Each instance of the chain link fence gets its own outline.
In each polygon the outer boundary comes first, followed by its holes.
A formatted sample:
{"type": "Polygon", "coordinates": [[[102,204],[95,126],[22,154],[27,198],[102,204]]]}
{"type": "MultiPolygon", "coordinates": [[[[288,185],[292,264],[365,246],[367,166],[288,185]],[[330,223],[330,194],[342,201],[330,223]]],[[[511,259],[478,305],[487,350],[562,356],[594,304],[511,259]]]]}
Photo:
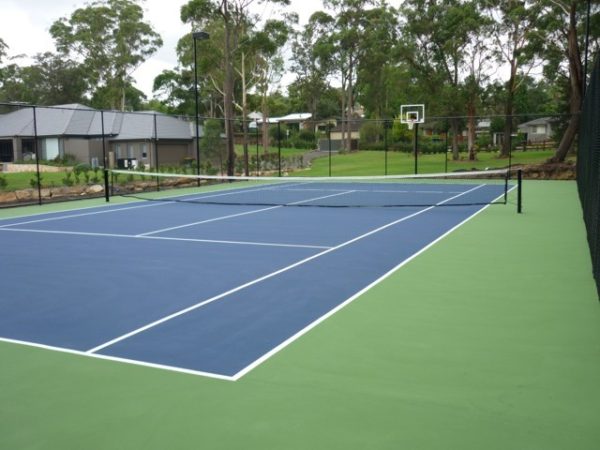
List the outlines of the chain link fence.
{"type": "Polygon", "coordinates": [[[67,105],[55,107],[0,103],[0,207],[105,196],[104,169],[131,169],[148,175],[118,175],[109,185],[137,190],[158,190],[170,188],[164,178],[151,175],[158,172],[197,175],[225,175],[228,167],[233,167],[236,175],[265,176],[319,176],[424,174],[505,168],[543,162],[553,155],[561,131],[568,120],[567,116],[533,115],[525,116],[429,117],[411,130],[397,118],[374,120],[358,118],[346,121],[334,118],[314,120],[307,114],[297,114],[276,118],[234,121],[232,140],[225,138],[225,120],[217,118],[176,116],[152,112],[126,112],[97,110],[81,105],[67,105]],[[513,132],[508,135],[504,132],[508,121],[513,132]]]}
{"type": "Polygon", "coordinates": [[[592,259],[594,276],[596,281],[599,294],[600,294],[600,57],[597,56],[590,82],[587,88],[582,110],[581,124],[578,150],[577,177],[578,186],[592,259]]]}

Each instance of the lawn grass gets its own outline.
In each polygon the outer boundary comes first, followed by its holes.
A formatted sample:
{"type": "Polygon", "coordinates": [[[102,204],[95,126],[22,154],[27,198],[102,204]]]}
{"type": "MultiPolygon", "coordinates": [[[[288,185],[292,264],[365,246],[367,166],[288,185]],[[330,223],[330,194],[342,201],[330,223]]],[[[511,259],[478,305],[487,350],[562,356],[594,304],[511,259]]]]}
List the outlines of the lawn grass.
{"type": "MultiPolygon", "coordinates": [[[[385,175],[385,151],[359,151],[347,153],[333,154],[331,160],[331,176],[356,175],[385,175]]],[[[509,167],[509,159],[499,157],[497,152],[478,152],[476,161],[469,161],[465,154],[460,154],[461,158],[454,162],[449,154],[447,172],[459,170],[479,170],[509,167]]],[[[415,159],[413,154],[401,152],[387,152],[387,174],[414,174],[415,159]]],[[[435,153],[418,155],[418,173],[443,173],[446,169],[446,154],[435,153]]],[[[528,152],[518,151],[512,152],[511,165],[524,164],[538,164],[542,163],[552,156],[554,152],[550,150],[544,151],[537,150],[528,152]]],[[[329,160],[328,155],[314,160],[310,168],[300,171],[296,171],[289,174],[295,176],[329,176],[329,160]]]]}
{"type": "MultiPolygon", "coordinates": [[[[281,153],[282,157],[289,157],[300,156],[311,150],[285,147],[281,147],[281,153]]],[[[248,149],[250,158],[256,157],[257,151],[256,145],[249,144],[248,149]]],[[[243,156],[243,146],[239,144],[235,144],[235,149],[236,155],[239,157],[243,156]]],[[[278,154],[279,150],[277,146],[269,146],[266,153],[273,154],[278,154]]],[[[264,148],[259,144],[258,151],[259,157],[265,154],[264,148]]]]}

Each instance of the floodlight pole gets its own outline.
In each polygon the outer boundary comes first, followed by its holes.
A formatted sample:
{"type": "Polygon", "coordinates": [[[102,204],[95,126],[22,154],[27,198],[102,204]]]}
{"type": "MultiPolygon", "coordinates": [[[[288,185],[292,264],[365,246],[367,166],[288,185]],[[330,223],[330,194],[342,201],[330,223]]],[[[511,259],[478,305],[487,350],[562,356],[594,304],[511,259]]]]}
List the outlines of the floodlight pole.
{"type": "MultiPolygon", "coordinates": [[[[196,40],[205,40],[209,39],[210,35],[206,32],[202,31],[192,33],[193,40],[194,58],[194,80],[195,102],[195,124],[197,167],[197,176],[200,177],[200,152],[199,129],[199,111],[198,88],[197,63],[197,49],[196,40]]],[[[198,177],[197,183],[200,187],[200,179],[198,177]]]]}

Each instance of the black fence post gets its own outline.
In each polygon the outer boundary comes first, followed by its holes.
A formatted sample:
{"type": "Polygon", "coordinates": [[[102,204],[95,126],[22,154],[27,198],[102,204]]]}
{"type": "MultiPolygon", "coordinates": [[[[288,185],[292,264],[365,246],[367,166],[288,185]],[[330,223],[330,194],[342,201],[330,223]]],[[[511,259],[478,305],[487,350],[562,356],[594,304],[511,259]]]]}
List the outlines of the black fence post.
{"type": "Polygon", "coordinates": [[[414,146],[413,151],[414,149],[414,175],[418,174],[418,126],[418,122],[415,122],[413,126],[414,126],[414,141],[413,139],[414,146]]]}
{"type": "Polygon", "coordinates": [[[155,169],[157,174],[156,179],[156,187],[157,191],[160,191],[160,178],[158,175],[159,171],[160,173],[159,164],[159,159],[158,142],[157,127],[157,123],[156,114],[154,114],[153,117],[153,131],[154,137],[153,142],[154,140],[155,162],[155,169]]]}
{"type": "Polygon", "coordinates": [[[36,159],[36,177],[37,181],[38,201],[39,206],[42,204],[41,183],[41,179],[39,157],[38,137],[37,126],[37,119],[36,106],[33,106],[32,112],[33,112],[34,141],[34,151],[36,159]]]}
{"type": "Polygon", "coordinates": [[[103,161],[104,183],[105,198],[106,202],[110,201],[109,187],[108,166],[106,148],[105,130],[104,121],[104,111],[102,110],[100,111],[101,121],[102,147],[103,161]]]}
{"type": "Polygon", "coordinates": [[[277,124],[278,147],[278,176],[281,177],[282,175],[282,171],[281,150],[281,129],[280,124],[282,123],[278,121],[277,124]]]}
{"type": "Polygon", "coordinates": [[[506,119],[510,121],[510,128],[511,132],[509,134],[509,149],[508,160],[509,158],[508,165],[508,169],[509,173],[511,172],[512,164],[512,153],[513,141],[512,137],[513,123],[513,116],[511,115],[506,119]]]}
{"type": "Polygon", "coordinates": [[[446,134],[445,139],[445,147],[444,151],[445,157],[445,165],[444,172],[447,173],[448,171],[448,150],[449,136],[450,128],[448,127],[445,134],[446,134]]]}
{"type": "Polygon", "coordinates": [[[255,131],[256,137],[256,175],[260,177],[260,169],[261,163],[260,165],[259,148],[259,137],[258,120],[255,121],[256,127],[255,126],[256,133],[255,131]]]}
{"type": "Polygon", "coordinates": [[[522,171],[520,168],[517,172],[517,211],[519,214],[522,213],[522,171]]]}
{"type": "Polygon", "coordinates": [[[332,152],[331,131],[331,124],[329,123],[327,124],[328,140],[328,176],[331,177],[332,175],[332,152]]]}
{"type": "Polygon", "coordinates": [[[389,125],[388,122],[389,122],[386,118],[384,121],[384,175],[388,175],[388,129],[389,125]]]}

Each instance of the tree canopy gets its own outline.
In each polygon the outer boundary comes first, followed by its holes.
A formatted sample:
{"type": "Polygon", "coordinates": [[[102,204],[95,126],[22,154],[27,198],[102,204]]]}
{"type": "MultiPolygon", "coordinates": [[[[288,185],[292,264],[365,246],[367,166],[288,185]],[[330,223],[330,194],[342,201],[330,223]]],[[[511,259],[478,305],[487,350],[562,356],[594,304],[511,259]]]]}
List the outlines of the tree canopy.
{"type": "MultiPolygon", "coordinates": [[[[286,10],[289,0],[189,0],[180,10],[182,33],[177,45],[178,65],[157,75],[154,81],[154,98],[148,100],[134,85],[133,72],[162,46],[162,38],[144,18],[143,0],[96,0],[55,21],[50,30],[57,51],[31,56],[29,65],[18,64],[0,36],[0,100],[43,104],[79,102],[102,108],[133,109],[149,108],[179,114],[195,115],[194,82],[197,74],[201,116],[226,118],[223,132],[228,136],[228,168],[232,172],[235,156],[233,149],[234,118],[246,119],[252,109],[266,116],[276,113],[309,112],[315,120],[337,117],[348,120],[358,116],[383,119],[396,117],[402,103],[426,103],[429,116],[445,116],[454,136],[467,132],[469,150],[473,150],[475,117],[502,115],[494,123],[509,137],[519,121],[546,113],[565,114],[565,124],[555,160],[562,160],[573,146],[578,127],[577,119],[585,82],[585,37],[589,28],[589,60],[597,53],[600,34],[600,5],[593,1],[588,29],[586,0],[405,0],[396,9],[383,0],[323,0],[322,9],[314,12],[305,24],[298,24],[297,16],[286,10]],[[193,42],[192,31],[205,30],[211,39],[193,42]]],[[[452,143],[457,157],[457,141],[452,143]]]]}

